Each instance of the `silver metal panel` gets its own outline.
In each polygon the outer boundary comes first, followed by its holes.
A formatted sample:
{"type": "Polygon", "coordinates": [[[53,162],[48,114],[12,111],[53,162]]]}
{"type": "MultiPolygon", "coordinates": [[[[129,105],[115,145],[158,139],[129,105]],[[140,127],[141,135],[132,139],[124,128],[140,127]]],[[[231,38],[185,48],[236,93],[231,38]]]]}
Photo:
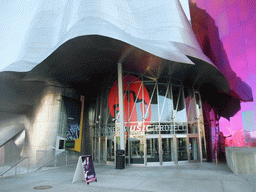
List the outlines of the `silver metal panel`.
{"type": "Polygon", "coordinates": [[[16,116],[18,117],[13,117],[13,119],[9,119],[4,121],[5,122],[1,122],[0,127],[0,147],[4,145],[6,143],[12,139],[13,139],[22,132],[25,128],[24,124],[22,123],[23,119],[23,117],[21,116],[16,116]]]}
{"type": "Polygon", "coordinates": [[[190,25],[186,17],[178,0],[169,1],[165,0],[159,1],[149,0],[140,0],[139,2],[134,0],[125,0],[121,1],[111,0],[79,0],[75,1],[61,0],[52,1],[48,0],[41,0],[40,5],[32,21],[28,35],[24,42],[21,55],[22,60],[5,68],[3,71],[29,71],[39,63],[49,56],[55,50],[61,45],[69,40],[79,36],[94,35],[99,35],[119,40],[159,57],[167,60],[189,64],[194,64],[185,56],[188,55],[194,57],[212,64],[210,60],[203,54],[197,42],[190,25]],[[24,61],[35,63],[34,65],[24,66],[24,61]]]}
{"type": "MultiPolygon", "coordinates": [[[[156,79],[161,76],[167,65],[171,67],[172,71],[174,78],[184,81],[191,82],[194,87],[199,88],[202,84],[209,83],[213,84],[219,91],[229,92],[229,86],[225,77],[212,63],[203,53],[194,35],[189,22],[180,4],[179,0],[163,0],[159,1],[151,0],[124,0],[120,1],[114,0],[40,0],[38,8],[34,15],[20,52],[20,61],[15,62],[3,69],[3,71],[24,72],[28,72],[27,76],[22,80],[41,81],[56,81],[63,80],[63,82],[84,82],[96,73],[98,78],[108,73],[115,67],[118,61],[122,60],[124,70],[129,70],[133,72],[146,75],[156,79]]],[[[18,100],[23,100],[16,103],[29,102],[26,96],[22,97],[19,91],[12,93],[18,96],[18,100]]],[[[8,82],[4,82],[2,86],[7,87],[8,82]]]]}

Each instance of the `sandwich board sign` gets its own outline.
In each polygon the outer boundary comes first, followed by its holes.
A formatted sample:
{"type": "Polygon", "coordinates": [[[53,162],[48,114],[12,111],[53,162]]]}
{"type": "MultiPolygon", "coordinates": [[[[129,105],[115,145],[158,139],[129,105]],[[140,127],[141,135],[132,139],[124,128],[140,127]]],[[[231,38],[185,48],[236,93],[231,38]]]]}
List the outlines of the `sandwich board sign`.
{"type": "Polygon", "coordinates": [[[90,182],[95,181],[97,182],[96,172],[95,171],[92,159],[93,158],[89,155],[84,155],[79,157],[75,173],[73,179],[73,183],[79,180],[86,181],[86,182],[88,186],[90,182]]]}

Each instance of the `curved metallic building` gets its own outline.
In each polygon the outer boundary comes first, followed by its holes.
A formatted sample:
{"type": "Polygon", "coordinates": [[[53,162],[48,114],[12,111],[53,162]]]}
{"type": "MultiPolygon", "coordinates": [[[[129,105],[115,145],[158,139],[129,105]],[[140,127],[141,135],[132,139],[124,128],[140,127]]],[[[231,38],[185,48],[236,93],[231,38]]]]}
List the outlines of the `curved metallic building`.
{"type": "MultiPolygon", "coordinates": [[[[166,1],[142,0],[138,1],[132,0],[58,0],[54,1],[46,0],[41,0],[34,16],[21,50],[19,60],[6,67],[0,75],[1,81],[1,89],[0,104],[3,123],[11,120],[18,113],[26,116],[27,120],[21,122],[24,126],[20,128],[9,126],[10,133],[16,130],[17,134],[13,133],[8,140],[0,134],[0,143],[5,143],[25,129],[27,133],[21,153],[24,156],[30,156],[32,163],[37,164],[46,153],[52,155],[55,147],[55,155],[59,152],[55,145],[58,141],[57,136],[66,138],[65,125],[67,117],[63,107],[62,96],[77,98],[80,95],[84,95],[82,112],[84,121],[80,129],[82,140],[82,153],[91,153],[99,161],[109,161],[118,147],[118,127],[119,120],[117,107],[120,103],[110,98],[117,98],[118,87],[117,74],[124,76],[123,85],[124,91],[124,124],[127,134],[125,138],[127,151],[130,163],[173,161],[177,163],[180,160],[199,160],[206,159],[204,129],[202,125],[202,110],[200,94],[209,95],[208,90],[225,93],[229,91],[229,84],[224,76],[203,52],[200,47],[182,8],[178,0],[166,1]],[[145,136],[128,136],[132,126],[138,126],[134,130],[140,129],[145,136]],[[159,146],[158,157],[154,158],[152,150],[159,146]],[[114,128],[110,135],[103,131],[109,128],[114,128]],[[179,142],[183,146],[185,151],[179,151],[179,142]],[[132,114],[132,107],[137,108],[137,114],[132,114]],[[123,72],[118,71],[118,62],[122,67],[123,72]],[[101,121],[107,123],[99,125],[101,121]],[[196,124],[196,131],[192,128],[196,124]],[[188,150],[194,150],[193,154],[188,150]]],[[[0,132],[7,130],[1,128],[0,132]]]]}

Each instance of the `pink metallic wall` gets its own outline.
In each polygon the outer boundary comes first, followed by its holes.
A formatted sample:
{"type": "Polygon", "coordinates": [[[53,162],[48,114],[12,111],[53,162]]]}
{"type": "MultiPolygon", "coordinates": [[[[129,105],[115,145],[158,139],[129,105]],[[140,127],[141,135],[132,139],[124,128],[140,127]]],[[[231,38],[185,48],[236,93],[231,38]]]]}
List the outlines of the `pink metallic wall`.
{"type": "Polygon", "coordinates": [[[238,107],[229,107],[224,118],[222,116],[219,120],[219,127],[224,136],[220,138],[225,145],[234,146],[251,146],[256,144],[256,127],[255,123],[256,107],[256,25],[256,0],[190,0],[190,6],[192,27],[201,46],[204,52],[214,63],[218,67],[228,80],[231,90],[228,94],[234,101],[238,107]]]}

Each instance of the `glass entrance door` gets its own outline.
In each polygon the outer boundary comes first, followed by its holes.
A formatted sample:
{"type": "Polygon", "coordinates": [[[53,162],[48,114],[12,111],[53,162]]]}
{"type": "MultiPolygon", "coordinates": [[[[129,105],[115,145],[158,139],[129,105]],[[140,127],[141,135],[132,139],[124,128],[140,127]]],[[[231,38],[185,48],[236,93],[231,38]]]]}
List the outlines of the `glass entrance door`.
{"type": "Polygon", "coordinates": [[[114,157],[115,159],[114,154],[114,138],[107,138],[107,161],[114,162],[114,157]]]}
{"type": "Polygon", "coordinates": [[[133,164],[143,164],[148,165],[146,164],[156,163],[160,165],[177,164],[184,162],[196,162],[200,161],[200,152],[199,139],[197,135],[192,136],[182,135],[168,135],[163,136],[155,135],[145,136],[129,138],[130,144],[130,158],[131,156],[130,163],[133,164]],[[146,154],[146,156],[143,155],[146,154]],[[144,143],[145,140],[145,145],[144,143]]]}
{"type": "Polygon", "coordinates": [[[200,155],[199,144],[198,137],[189,137],[189,162],[196,162],[200,161],[200,155]]]}
{"type": "Polygon", "coordinates": [[[188,151],[187,144],[187,137],[177,137],[177,160],[180,161],[188,161],[188,153],[187,149],[188,151]]]}
{"type": "Polygon", "coordinates": [[[146,154],[147,152],[146,160],[147,164],[149,163],[153,163],[157,162],[161,165],[168,165],[169,163],[173,163],[178,164],[179,162],[188,161],[188,154],[187,137],[185,136],[181,136],[169,135],[167,136],[151,136],[146,138],[146,154]]]}
{"type": "Polygon", "coordinates": [[[100,140],[100,162],[101,162],[104,163],[102,162],[106,163],[107,159],[107,150],[106,141],[106,137],[101,137],[100,140]]]}
{"type": "Polygon", "coordinates": [[[147,163],[154,162],[159,162],[159,141],[158,137],[153,137],[155,138],[147,138],[147,163]]]}
{"type": "Polygon", "coordinates": [[[129,138],[130,146],[130,163],[135,164],[144,164],[144,148],[143,137],[141,136],[134,136],[129,138]]]}
{"type": "Polygon", "coordinates": [[[162,158],[164,163],[167,162],[174,162],[175,160],[174,142],[174,139],[172,138],[162,138],[162,153],[163,157],[162,158]]]}

